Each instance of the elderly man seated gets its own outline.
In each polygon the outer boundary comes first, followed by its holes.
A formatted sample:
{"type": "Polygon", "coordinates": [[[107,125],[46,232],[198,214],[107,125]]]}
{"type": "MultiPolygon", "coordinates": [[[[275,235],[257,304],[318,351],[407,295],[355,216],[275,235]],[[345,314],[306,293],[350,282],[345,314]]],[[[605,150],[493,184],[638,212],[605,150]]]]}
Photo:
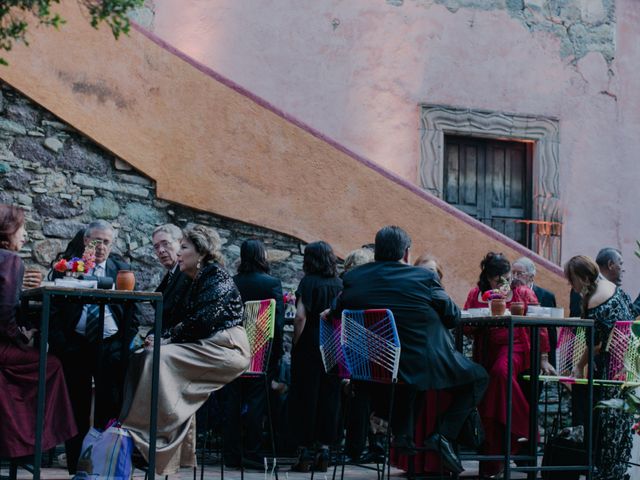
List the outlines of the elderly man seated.
{"type": "MultiPolygon", "coordinates": [[[[50,350],[62,360],[64,372],[78,430],[78,435],[66,442],[68,472],[75,473],[83,439],[90,427],[93,383],[95,387],[94,425],[102,429],[111,418],[116,418],[120,410],[125,371],[125,357],[128,345],[135,333],[134,306],[106,305],[103,331],[99,333],[98,306],[59,301],[54,304],[50,328],[50,350]],[[97,348],[100,337],[102,340],[102,349],[97,348]]],[[[110,257],[116,234],[115,230],[108,222],[98,220],[90,223],[84,233],[84,245],[94,244],[95,248],[95,268],[86,273],[96,276],[116,278],[118,271],[131,269],[127,263],[110,257]]],[[[55,271],[53,277],[63,275],[55,271]]]]}
{"type": "MultiPolygon", "coordinates": [[[[532,260],[526,257],[522,257],[513,263],[511,271],[514,280],[518,281],[527,286],[533,290],[541,306],[555,308],[556,306],[556,298],[554,293],[539,286],[534,283],[536,272],[536,267],[532,260]]],[[[548,327],[548,335],[550,347],[549,358],[550,363],[554,366],[556,365],[555,353],[557,344],[557,330],[553,327],[548,327]]]]}
{"type": "Polygon", "coordinates": [[[176,318],[176,313],[182,313],[184,297],[192,282],[190,278],[180,270],[178,263],[178,252],[180,248],[180,241],[182,237],[182,231],[176,225],[170,224],[166,224],[158,227],[152,232],[152,242],[155,253],[159,261],[167,271],[161,282],[155,291],[163,293],[163,332],[174,326],[181,320],[176,318]]]}
{"type": "MultiPolygon", "coordinates": [[[[413,448],[414,406],[424,404],[421,398],[426,390],[447,390],[451,392],[453,400],[448,409],[439,416],[436,429],[426,440],[424,446],[439,453],[446,468],[456,474],[464,471],[452,445],[471,411],[481,401],[488,382],[488,376],[485,370],[456,350],[449,329],[455,326],[460,317],[460,310],[443,289],[435,273],[427,269],[409,265],[411,238],[404,230],[396,226],[386,226],[378,232],[375,239],[375,261],[358,267],[346,273],[343,278],[343,291],[336,301],[334,314],[338,314],[344,309],[390,309],[394,315],[401,345],[401,352],[396,406],[390,421],[396,448],[410,453],[413,448]]],[[[371,399],[387,398],[371,390],[371,399]]]]}

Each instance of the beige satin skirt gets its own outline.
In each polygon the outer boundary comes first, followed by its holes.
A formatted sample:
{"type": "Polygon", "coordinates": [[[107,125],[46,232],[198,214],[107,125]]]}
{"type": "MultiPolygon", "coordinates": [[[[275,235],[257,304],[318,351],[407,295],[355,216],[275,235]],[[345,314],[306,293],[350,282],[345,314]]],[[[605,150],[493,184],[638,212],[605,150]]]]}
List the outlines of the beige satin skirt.
{"type": "MultiPolygon", "coordinates": [[[[236,326],[216,333],[213,337],[192,343],[162,345],[160,356],[159,377],[157,445],[156,450],[156,474],[163,475],[175,473],[179,468],[196,466],[195,445],[195,413],[204,403],[212,392],[219,389],[239,376],[249,367],[250,349],[245,330],[242,326],[236,326]]],[[[136,446],[147,460],[149,455],[150,404],[152,369],[152,350],[145,350],[132,356],[127,377],[127,391],[125,401],[123,426],[129,430],[136,446]]]]}

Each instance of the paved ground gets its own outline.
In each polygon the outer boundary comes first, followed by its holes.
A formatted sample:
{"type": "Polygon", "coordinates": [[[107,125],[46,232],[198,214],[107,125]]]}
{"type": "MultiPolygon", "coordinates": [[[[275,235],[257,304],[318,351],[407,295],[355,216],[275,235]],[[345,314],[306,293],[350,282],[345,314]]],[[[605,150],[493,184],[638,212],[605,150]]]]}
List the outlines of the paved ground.
{"type": "MultiPolygon", "coordinates": [[[[348,466],[345,470],[345,478],[351,480],[377,479],[374,471],[348,466]]],[[[41,479],[46,480],[69,479],[67,471],[60,468],[48,468],[42,470],[41,479]]],[[[279,476],[280,480],[307,480],[311,479],[311,474],[288,472],[288,466],[284,466],[280,469],[279,476]]],[[[253,470],[245,472],[244,479],[249,480],[270,480],[276,477],[267,473],[253,470]]],[[[203,478],[206,480],[221,479],[219,466],[213,465],[206,465],[203,478]]],[[[465,462],[466,471],[461,478],[469,480],[477,478],[477,462],[465,462]]],[[[171,475],[170,479],[185,480],[193,480],[193,470],[185,468],[175,475],[171,475]]],[[[228,480],[237,480],[241,478],[240,470],[235,469],[225,469],[224,478],[228,480]]],[[[314,480],[330,480],[332,476],[332,467],[328,473],[315,473],[314,480]]],[[[392,468],[391,473],[392,478],[400,479],[406,476],[403,471],[392,468]]],[[[28,479],[32,478],[31,474],[24,470],[19,470],[18,479],[28,479]]],[[[146,475],[140,470],[135,470],[134,479],[143,480],[146,475]]],[[[8,472],[5,467],[0,474],[1,478],[7,478],[8,472]]],[[[526,478],[523,474],[513,474],[512,479],[526,478]]],[[[200,480],[200,470],[198,470],[196,480],[200,480]]],[[[338,478],[340,473],[338,469],[338,478]]],[[[155,477],[161,479],[163,477],[155,477]]]]}

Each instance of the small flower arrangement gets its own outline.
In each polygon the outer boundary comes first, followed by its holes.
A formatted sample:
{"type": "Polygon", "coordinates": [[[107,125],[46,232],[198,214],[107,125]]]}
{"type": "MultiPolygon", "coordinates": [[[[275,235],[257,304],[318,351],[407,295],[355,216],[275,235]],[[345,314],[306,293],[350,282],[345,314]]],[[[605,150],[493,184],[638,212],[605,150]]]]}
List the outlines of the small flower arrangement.
{"type": "Polygon", "coordinates": [[[72,275],[77,274],[86,273],[95,267],[95,250],[97,243],[94,241],[88,244],[85,248],[82,258],[74,257],[69,260],[61,259],[53,265],[53,269],[58,272],[72,275]]]}
{"type": "Polygon", "coordinates": [[[486,291],[482,295],[482,300],[485,302],[490,302],[491,300],[502,299],[506,299],[511,289],[508,280],[501,276],[499,282],[500,283],[498,288],[486,291]]]}

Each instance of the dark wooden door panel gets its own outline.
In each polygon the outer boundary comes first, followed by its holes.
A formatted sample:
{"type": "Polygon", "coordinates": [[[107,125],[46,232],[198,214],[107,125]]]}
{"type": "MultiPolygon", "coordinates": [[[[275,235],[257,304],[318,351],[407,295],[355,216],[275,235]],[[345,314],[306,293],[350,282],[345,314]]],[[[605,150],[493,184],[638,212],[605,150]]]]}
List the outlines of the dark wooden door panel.
{"type": "Polygon", "coordinates": [[[445,175],[444,181],[445,187],[445,200],[475,218],[482,219],[484,215],[484,190],[485,152],[484,145],[476,141],[458,141],[448,142],[445,147],[446,151],[446,164],[444,169],[445,175]]]}
{"type": "Polygon", "coordinates": [[[529,242],[524,226],[514,220],[530,218],[531,200],[531,173],[530,156],[525,143],[511,142],[451,136],[445,138],[444,195],[446,201],[498,231],[529,247],[529,242]]]}

